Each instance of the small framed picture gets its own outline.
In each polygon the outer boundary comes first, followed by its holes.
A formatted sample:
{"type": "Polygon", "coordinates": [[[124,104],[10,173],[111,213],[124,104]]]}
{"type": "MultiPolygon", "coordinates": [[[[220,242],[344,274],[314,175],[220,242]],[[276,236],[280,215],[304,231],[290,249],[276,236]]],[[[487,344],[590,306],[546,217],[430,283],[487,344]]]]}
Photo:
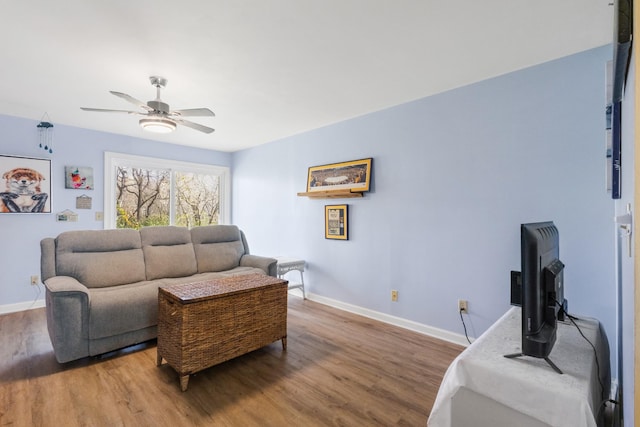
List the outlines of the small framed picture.
{"type": "Polygon", "coordinates": [[[65,189],[92,190],[94,185],[93,182],[93,167],[65,166],[65,189]]]}
{"type": "Polygon", "coordinates": [[[348,205],[325,205],[325,238],[327,239],[348,240],[348,205]]]}

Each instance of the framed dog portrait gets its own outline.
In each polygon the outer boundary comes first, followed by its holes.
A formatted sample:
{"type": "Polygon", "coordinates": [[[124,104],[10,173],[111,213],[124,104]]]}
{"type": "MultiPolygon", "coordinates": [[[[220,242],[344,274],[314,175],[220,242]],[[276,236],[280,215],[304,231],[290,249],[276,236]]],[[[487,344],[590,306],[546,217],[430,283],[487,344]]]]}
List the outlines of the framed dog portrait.
{"type": "Polygon", "coordinates": [[[51,213],[51,161],[47,159],[42,159],[4,155],[0,155],[0,175],[3,181],[0,188],[0,213],[51,213]]]}

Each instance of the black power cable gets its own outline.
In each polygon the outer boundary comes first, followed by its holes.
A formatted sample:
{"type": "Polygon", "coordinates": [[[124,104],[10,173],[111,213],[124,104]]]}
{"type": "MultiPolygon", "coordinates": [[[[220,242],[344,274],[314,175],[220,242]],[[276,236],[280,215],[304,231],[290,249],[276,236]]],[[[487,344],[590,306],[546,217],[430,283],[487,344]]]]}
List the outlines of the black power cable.
{"type": "Polygon", "coordinates": [[[600,386],[601,392],[601,396],[602,400],[600,405],[596,416],[596,420],[600,419],[603,410],[606,406],[607,403],[612,403],[618,406],[618,401],[605,397],[605,390],[604,385],[601,378],[600,369],[600,365],[596,348],[591,342],[584,334],[580,328],[574,320],[581,320],[576,317],[571,315],[565,311],[564,306],[555,300],[556,303],[569,320],[576,328],[580,334],[587,342],[593,350],[595,359],[598,381],[600,386]]]}
{"type": "Polygon", "coordinates": [[[462,323],[464,330],[465,336],[470,345],[471,343],[471,342],[468,335],[466,325],[463,316],[463,309],[461,309],[460,308],[459,313],[462,323]]]}

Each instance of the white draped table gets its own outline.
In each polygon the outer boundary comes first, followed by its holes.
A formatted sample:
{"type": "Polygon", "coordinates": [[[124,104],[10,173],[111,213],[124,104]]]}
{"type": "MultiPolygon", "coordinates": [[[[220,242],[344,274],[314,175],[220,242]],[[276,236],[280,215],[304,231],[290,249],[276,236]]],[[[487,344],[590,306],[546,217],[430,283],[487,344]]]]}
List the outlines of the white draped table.
{"type": "Polygon", "coordinates": [[[598,381],[595,352],[570,321],[558,322],[557,338],[549,358],[564,372],[561,376],[542,359],[527,356],[509,359],[503,355],[519,352],[521,347],[521,308],[513,307],[452,362],[445,375],[428,421],[429,427],[500,426],[537,427],[542,426],[568,426],[593,427],[597,425],[596,418],[602,401],[609,396],[610,382],[609,345],[598,321],[594,319],[583,319],[575,321],[595,348],[598,355],[601,381],[598,381]]]}

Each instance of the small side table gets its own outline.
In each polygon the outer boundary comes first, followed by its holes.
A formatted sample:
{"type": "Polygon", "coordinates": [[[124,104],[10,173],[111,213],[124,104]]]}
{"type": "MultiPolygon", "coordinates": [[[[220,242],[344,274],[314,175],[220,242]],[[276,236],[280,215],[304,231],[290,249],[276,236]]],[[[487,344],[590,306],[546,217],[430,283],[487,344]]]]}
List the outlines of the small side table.
{"type": "Polygon", "coordinates": [[[300,283],[294,283],[290,282],[288,290],[300,288],[302,291],[303,299],[306,299],[303,274],[305,267],[305,260],[298,259],[289,257],[275,257],[277,260],[277,277],[281,279],[283,278],[285,274],[291,271],[299,271],[300,275],[300,283]]]}

